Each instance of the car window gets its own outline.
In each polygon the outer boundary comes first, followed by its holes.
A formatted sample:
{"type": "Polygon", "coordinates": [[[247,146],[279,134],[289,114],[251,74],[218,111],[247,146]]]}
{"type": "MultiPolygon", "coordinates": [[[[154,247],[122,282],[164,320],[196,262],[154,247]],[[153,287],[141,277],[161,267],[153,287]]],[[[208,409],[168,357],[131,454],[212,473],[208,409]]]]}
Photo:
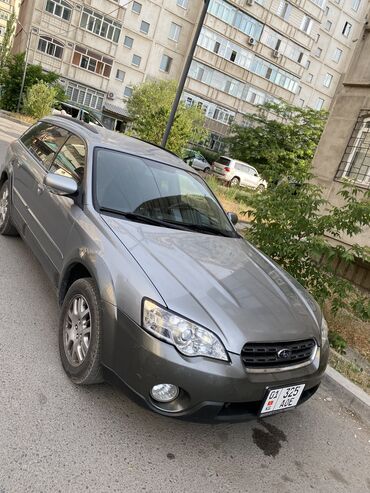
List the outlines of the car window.
{"type": "Polygon", "coordinates": [[[68,137],[68,131],[56,126],[47,123],[41,122],[24,134],[21,139],[23,143],[34,157],[36,159],[48,170],[55,156],[68,137]]]}
{"type": "Polygon", "coordinates": [[[224,212],[211,192],[201,178],[187,171],[139,157],[128,155],[121,152],[102,149],[98,149],[95,154],[94,165],[95,203],[98,208],[106,208],[124,213],[134,213],[153,219],[179,224],[210,227],[229,233],[234,232],[224,212]]]}
{"type": "Polygon", "coordinates": [[[84,174],[86,159],[86,148],[84,142],[78,137],[72,134],[60,150],[53,163],[50,169],[50,172],[64,176],[71,177],[78,181],[82,181],[84,174]]]}
{"type": "Polygon", "coordinates": [[[221,157],[215,161],[219,164],[226,166],[229,166],[231,162],[232,161],[228,158],[221,157]]]}

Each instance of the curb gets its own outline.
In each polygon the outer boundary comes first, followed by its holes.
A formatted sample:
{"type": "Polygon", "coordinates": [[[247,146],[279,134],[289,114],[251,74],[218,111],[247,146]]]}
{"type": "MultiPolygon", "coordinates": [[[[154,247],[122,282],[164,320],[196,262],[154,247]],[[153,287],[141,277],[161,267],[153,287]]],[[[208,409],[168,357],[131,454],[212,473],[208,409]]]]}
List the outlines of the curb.
{"type": "Polygon", "coordinates": [[[22,125],[28,128],[31,125],[27,123],[14,117],[10,115],[6,112],[4,110],[0,110],[0,117],[4,118],[15,123],[22,125]]]}
{"type": "Polygon", "coordinates": [[[323,385],[337,397],[344,406],[357,414],[366,424],[370,426],[370,396],[364,391],[345,377],[332,367],[328,366],[322,381],[323,385]]]}

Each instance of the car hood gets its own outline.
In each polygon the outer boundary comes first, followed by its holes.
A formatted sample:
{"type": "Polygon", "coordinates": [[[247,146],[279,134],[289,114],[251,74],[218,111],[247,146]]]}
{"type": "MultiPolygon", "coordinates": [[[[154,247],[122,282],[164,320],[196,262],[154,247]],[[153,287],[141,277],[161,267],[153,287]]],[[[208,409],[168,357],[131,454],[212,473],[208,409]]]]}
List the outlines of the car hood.
{"type": "Polygon", "coordinates": [[[230,238],[165,228],[132,222],[103,215],[104,220],[141,266],[157,289],[168,308],[218,334],[229,351],[239,353],[246,342],[272,342],[293,341],[314,337],[320,342],[320,331],[321,315],[316,303],[312,300],[303,288],[273,262],[244,240],[240,238],[230,238]]]}

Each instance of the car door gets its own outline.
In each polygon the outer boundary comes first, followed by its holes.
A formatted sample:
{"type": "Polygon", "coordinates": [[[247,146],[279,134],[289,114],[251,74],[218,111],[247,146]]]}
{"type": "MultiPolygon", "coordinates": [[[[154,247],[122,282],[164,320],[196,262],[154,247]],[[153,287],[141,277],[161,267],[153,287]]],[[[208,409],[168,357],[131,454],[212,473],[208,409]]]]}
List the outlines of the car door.
{"type": "MultiPolygon", "coordinates": [[[[37,213],[40,218],[41,227],[45,233],[42,237],[43,247],[47,250],[50,260],[55,267],[56,271],[60,273],[62,268],[70,232],[74,224],[76,214],[79,208],[74,199],[70,197],[61,196],[54,193],[45,186],[42,178],[38,194],[37,213]]],[[[59,150],[54,159],[48,172],[73,178],[79,185],[81,189],[85,171],[86,159],[86,146],[83,140],[75,134],[69,134],[68,138],[59,150]]]]}
{"type": "Polygon", "coordinates": [[[44,243],[43,238],[47,234],[43,229],[40,214],[39,199],[40,189],[43,185],[43,180],[57,152],[68,137],[68,132],[62,129],[56,131],[54,126],[45,122],[40,122],[22,136],[18,145],[13,164],[13,190],[12,199],[16,214],[16,221],[19,228],[35,253],[42,262],[46,261],[47,252],[44,248],[44,243]]]}

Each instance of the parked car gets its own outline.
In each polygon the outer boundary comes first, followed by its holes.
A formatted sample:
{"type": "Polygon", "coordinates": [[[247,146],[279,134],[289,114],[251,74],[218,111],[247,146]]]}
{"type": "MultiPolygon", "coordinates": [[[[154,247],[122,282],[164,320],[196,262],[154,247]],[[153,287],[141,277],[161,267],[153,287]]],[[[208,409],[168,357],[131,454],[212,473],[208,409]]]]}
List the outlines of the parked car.
{"type": "Polygon", "coordinates": [[[222,156],[212,164],[212,171],[218,178],[233,187],[235,186],[248,187],[262,192],[267,187],[267,182],[263,180],[256,169],[248,164],[228,157],[222,156]]]}
{"type": "Polygon", "coordinates": [[[237,233],[234,227],[236,215],[226,214],[204,180],[173,154],[153,145],[66,117],[48,117],[33,126],[9,147],[5,161],[0,166],[0,234],[5,235],[20,234],[38,258],[56,289],[60,305],[59,348],[62,364],[68,376],[77,384],[94,384],[113,373],[150,409],[166,416],[221,421],[243,420],[293,409],[316,393],[326,367],[329,353],[327,326],[319,307],[299,283],[237,233]]]}
{"type": "Polygon", "coordinates": [[[90,124],[99,126],[100,127],[104,127],[98,116],[91,110],[82,106],[68,102],[57,102],[58,110],[57,108],[53,110],[53,115],[58,115],[67,116],[67,115],[78,120],[80,120],[90,124]]]}
{"type": "Polygon", "coordinates": [[[185,162],[195,169],[208,173],[211,171],[210,163],[208,162],[200,152],[194,150],[188,149],[187,148],[185,152],[186,152],[184,160],[185,162]]]}

